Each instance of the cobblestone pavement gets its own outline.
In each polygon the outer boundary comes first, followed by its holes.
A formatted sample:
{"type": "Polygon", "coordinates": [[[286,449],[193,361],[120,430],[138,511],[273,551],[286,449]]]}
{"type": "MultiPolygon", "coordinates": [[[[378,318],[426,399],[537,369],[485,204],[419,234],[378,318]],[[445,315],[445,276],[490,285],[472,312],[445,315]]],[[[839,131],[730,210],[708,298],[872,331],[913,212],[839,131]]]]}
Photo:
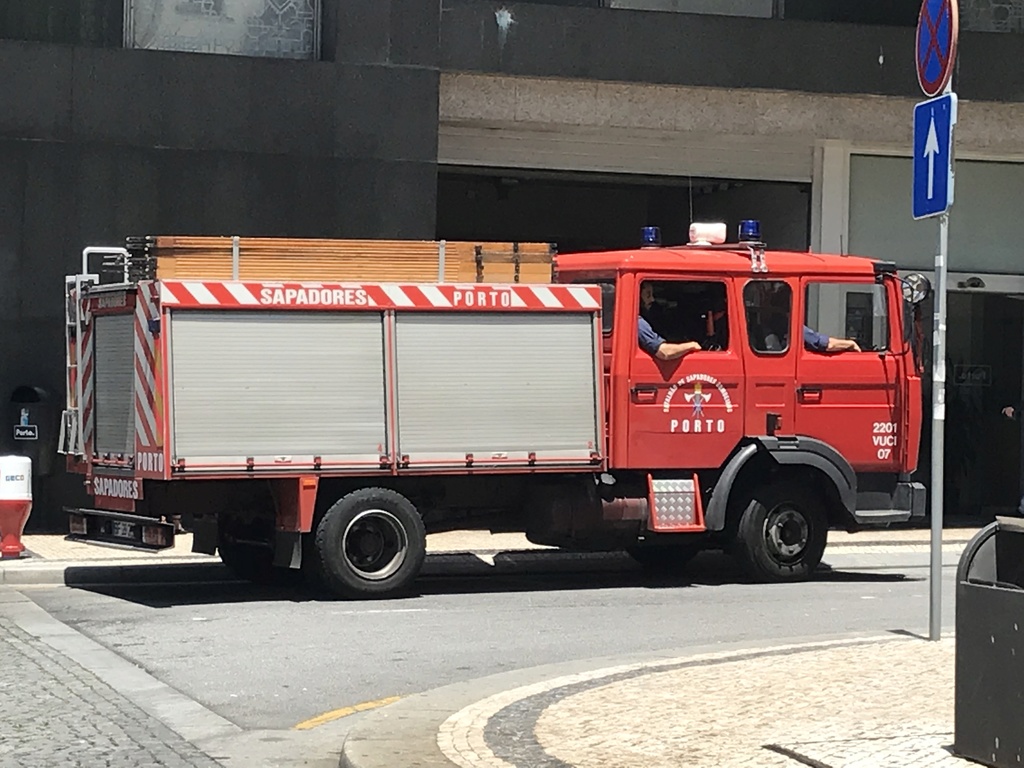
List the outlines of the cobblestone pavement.
{"type": "Polygon", "coordinates": [[[0,768],[150,768],[216,768],[219,764],[133,704],[95,676],[45,643],[28,634],[0,613],[0,768]]]}
{"type": "Polygon", "coordinates": [[[931,643],[911,638],[827,642],[779,647],[765,651],[735,652],[661,660],[591,671],[505,691],[472,704],[448,718],[438,732],[437,745],[448,760],[462,768],[638,768],[726,766],[769,768],[796,768],[801,765],[843,768],[965,768],[974,764],[951,755],[947,748],[953,742],[954,640],[931,643]]]}

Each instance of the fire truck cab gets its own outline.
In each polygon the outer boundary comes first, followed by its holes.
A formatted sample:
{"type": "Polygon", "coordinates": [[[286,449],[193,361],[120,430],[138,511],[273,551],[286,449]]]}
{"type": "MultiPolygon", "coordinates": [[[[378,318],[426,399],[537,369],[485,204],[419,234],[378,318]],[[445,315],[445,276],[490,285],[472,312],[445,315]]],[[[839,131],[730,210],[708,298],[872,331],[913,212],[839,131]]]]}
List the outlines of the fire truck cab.
{"type": "MultiPolygon", "coordinates": [[[[600,488],[607,503],[643,494],[643,476],[649,474],[654,492],[672,485],[680,467],[692,468],[703,507],[703,540],[729,545],[757,578],[779,580],[816,565],[826,542],[822,522],[849,530],[907,521],[924,515],[925,488],[910,478],[917,466],[922,415],[919,307],[930,286],[921,274],[901,279],[892,263],[857,257],[766,251],[758,241],[728,246],[711,226],[711,240],[674,248],[650,246],[626,253],[563,254],[558,261],[560,281],[599,284],[603,299],[602,341],[604,382],[608,404],[609,463],[614,471],[601,477],[600,488]],[[638,328],[644,321],[668,342],[697,342],[699,349],[668,360],[643,349],[638,328]]],[[[680,547],[690,554],[697,548],[683,538],[668,544],[662,536],[641,535],[640,545],[629,549],[640,561],[678,560],[680,547]]]]}
{"type": "Polygon", "coordinates": [[[910,478],[917,465],[922,413],[919,308],[930,287],[923,276],[900,277],[891,263],[860,257],[766,250],[755,222],[743,222],[739,243],[725,244],[724,225],[693,225],[690,244],[662,248],[655,228],[644,229],[644,248],[558,255],[552,284],[327,284],[138,278],[126,252],[116,266],[124,275],[105,282],[87,268],[66,280],[69,389],[62,441],[70,471],[82,473],[95,506],[67,509],[72,537],[152,548],[172,547],[177,531],[191,531],[194,552],[218,553],[237,574],[256,580],[301,575],[343,597],[382,597],[406,591],[423,565],[426,533],[456,528],[522,531],[535,543],[584,550],[625,550],[647,568],[678,569],[703,548],[722,548],[734,554],[752,579],[769,582],[806,580],[820,564],[830,526],[849,530],[908,521],[925,513],[925,488],[910,478]]]}

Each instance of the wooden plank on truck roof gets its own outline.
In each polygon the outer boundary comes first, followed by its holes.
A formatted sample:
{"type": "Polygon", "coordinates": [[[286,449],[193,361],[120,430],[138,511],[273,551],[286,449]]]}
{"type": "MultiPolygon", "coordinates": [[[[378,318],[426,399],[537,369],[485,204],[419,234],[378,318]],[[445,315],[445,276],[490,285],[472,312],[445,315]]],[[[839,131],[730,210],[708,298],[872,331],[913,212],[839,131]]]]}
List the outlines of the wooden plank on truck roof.
{"type": "MultiPolygon", "coordinates": [[[[250,280],[415,282],[437,282],[441,242],[410,240],[347,240],[337,239],[240,237],[237,279],[250,280]]],[[[444,281],[551,283],[553,277],[554,247],[548,243],[534,243],[449,241],[445,243],[444,281]]],[[[231,237],[175,236],[129,238],[129,248],[134,258],[151,259],[150,277],[160,279],[231,279],[233,275],[233,243],[231,237]]]]}

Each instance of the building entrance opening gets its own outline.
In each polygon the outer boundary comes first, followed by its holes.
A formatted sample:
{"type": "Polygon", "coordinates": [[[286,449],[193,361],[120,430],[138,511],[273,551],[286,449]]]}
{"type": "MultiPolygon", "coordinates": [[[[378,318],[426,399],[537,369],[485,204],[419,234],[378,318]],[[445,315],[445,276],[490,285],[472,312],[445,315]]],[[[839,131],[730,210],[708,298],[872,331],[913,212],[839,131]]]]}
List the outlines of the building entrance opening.
{"type": "Polygon", "coordinates": [[[660,226],[664,245],[686,243],[691,221],[725,221],[732,230],[742,219],[759,219],[770,248],[807,251],[810,241],[810,185],[802,183],[668,177],[646,177],[601,174],[447,167],[439,172],[437,212],[437,238],[451,240],[552,242],[562,252],[638,247],[641,227],[660,226]]]}
{"type": "MultiPolygon", "coordinates": [[[[1022,398],[1022,348],[1024,344],[1024,296],[989,293],[973,293],[951,290],[948,296],[946,414],[944,457],[945,487],[944,508],[952,516],[989,519],[996,515],[1015,515],[1024,487],[1022,483],[1021,448],[1024,426],[1024,418],[1008,419],[1001,412],[1006,405],[1020,405],[1022,398]]],[[[926,418],[921,451],[921,457],[930,457],[930,418],[926,418]]],[[[925,376],[925,404],[931,403],[930,376],[925,376]]],[[[923,311],[926,318],[933,317],[930,299],[923,311]]],[[[927,471],[927,460],[919,464],[927,471]]]]}

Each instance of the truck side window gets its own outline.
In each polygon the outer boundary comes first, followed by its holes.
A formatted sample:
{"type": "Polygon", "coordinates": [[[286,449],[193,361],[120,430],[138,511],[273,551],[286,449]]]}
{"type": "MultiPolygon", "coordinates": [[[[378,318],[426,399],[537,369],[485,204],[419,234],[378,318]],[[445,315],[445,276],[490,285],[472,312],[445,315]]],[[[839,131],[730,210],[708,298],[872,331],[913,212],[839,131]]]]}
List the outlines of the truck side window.
{"type": "Polygon", "coordinates": [[[600,281],[598,284],[601,290],[602,312],[602,331],[604,335],[610,335],[613,329],[615,298],[615,286],[614,282],[608,281],[600,281]]]}
{"type": "Polygon", "coordinates": [[[670,343],[699,342],[702,351],[720,351],[729,349],[729,333],[725,283],[716,281],[644,280],[641,284],[639,314],[648,321],[655,332],[670,343]]]}
{"type": "Polygon", "coordinates": [[[614,324],[615,288],[615,284],[614,280],[606,279],[580,279],[572,282],[591,285],[598,285],[601,291],[602,313],[602,332],[604,336],[609,336],[612,332],[614,324]]]}
{"type": "Polygon", "coordinates": [[[758,354],[784,354],[790,348],[790,334],[792,310],[792,288],[785,281],[771,280],[752,280],[745,285],[743,293],[748,336],[751,349],[758,354]]]}
{"type": "Polygon", "coordinates": [[[806,287],[805,325],[829,337],[855,340],[862,351],[884,351],[889,349],[889,325],[886,286],[873,283],[825,282],[814,282],[806,287]]]}

